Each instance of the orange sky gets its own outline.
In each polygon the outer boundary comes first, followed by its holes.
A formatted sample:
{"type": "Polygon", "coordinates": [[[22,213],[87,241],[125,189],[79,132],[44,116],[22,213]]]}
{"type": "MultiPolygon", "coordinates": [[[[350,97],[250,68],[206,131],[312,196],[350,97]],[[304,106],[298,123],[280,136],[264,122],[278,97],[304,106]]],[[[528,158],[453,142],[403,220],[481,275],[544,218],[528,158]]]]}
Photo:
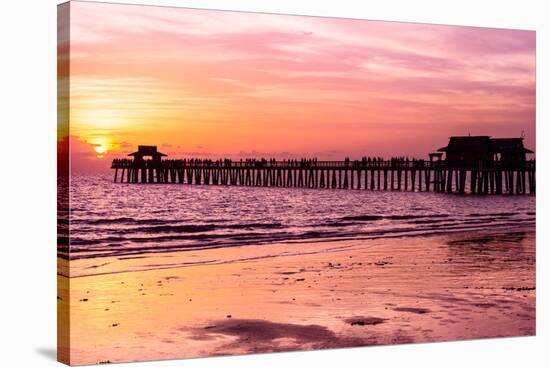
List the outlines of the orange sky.
{"type": "MultiPolygon", "coordinates": [[[[535,149],[535,32],[523,31],[261,14],[80,2],[71,3],[70,32],[70,128],[73,170],[106,169],[111,159],[135,150],[137,144],[158,145],[160,150],[172,156],[232,157],[271,156],[280,158],[315,155],[321,159],[357,158],[366,155],[406,155],[424,158],[431,151],[445,145],[450,135],[490,135],[500,137],[519,137],[524,131],[526,147],[535,149]]],[[[60,28],[70,26],[60,21],[60,28]]]]}

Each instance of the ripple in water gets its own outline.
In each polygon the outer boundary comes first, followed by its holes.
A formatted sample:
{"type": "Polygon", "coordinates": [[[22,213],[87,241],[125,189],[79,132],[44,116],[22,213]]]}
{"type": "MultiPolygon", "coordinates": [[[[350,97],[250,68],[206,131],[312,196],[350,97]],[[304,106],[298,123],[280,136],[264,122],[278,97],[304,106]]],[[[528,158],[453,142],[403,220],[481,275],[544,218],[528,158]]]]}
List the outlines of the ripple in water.
{"type": "MultiPolygon", "coordinates": [[[[168,184],[146,185],[113,183],[111,175],[85,175],[72,177],[70,222],[71,226],[70,259],[204,249],[251,244],[288,243],[361,239],[432,234],[504,226],[535,224],[535,198],[531,196],[464,196],[422,192],[418,193],[385,191],[269,188],[206,186],[168,184]]],[[[62,256],[68,256],[67,241],[60,241],[59,251],[62,256]]]]}

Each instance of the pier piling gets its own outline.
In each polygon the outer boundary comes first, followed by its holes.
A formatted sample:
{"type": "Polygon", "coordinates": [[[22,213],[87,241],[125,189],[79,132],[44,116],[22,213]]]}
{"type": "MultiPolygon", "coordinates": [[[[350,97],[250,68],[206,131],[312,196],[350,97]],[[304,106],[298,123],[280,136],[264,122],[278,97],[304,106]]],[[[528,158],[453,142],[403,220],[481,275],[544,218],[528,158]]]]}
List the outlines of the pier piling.
{"type": "Polygon", "coordinates": [[[135,161],[130,159],[115,159],[111,167],[114,171],[114,182],[126,183],[161,184],[215,185],[252,187],[272,187],[384,191],[420,191],[453,194],[523,194],[535,195],[535,160],[523,161],[513,165],[496,162],[488,164],[453,166],[444,161],[409,160],[405,161],[384,161],[376,159],[365,161],[318,161],[314,159],[301,161],[252,160],[233,162],[228,159],[215,161],[205,160],[172,160],[166,159],[154,161],[150,160],[135,161]]]}

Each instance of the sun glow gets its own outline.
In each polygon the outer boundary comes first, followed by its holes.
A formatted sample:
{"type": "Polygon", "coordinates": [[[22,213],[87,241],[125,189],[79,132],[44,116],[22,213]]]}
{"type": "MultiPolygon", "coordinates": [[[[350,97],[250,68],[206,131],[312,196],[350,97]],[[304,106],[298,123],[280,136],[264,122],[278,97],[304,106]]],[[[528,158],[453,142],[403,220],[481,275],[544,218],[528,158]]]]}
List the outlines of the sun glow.
{"type": "Polygon", "coordinates": [[[104,136],[96,136],[90,139],[91,140],[86,139],[87,142],[92,145],[92,146],[97,158],[103,158],[106,153],[112,148],[112,144],[109,138],[108,138],[104,136]]]}
{"type": "Polygon", "coordinates": [[[107,151],[106,147],[99,145],[100,146],[95,146],[94,149],[98,154],[103,154],[107,151]]]}

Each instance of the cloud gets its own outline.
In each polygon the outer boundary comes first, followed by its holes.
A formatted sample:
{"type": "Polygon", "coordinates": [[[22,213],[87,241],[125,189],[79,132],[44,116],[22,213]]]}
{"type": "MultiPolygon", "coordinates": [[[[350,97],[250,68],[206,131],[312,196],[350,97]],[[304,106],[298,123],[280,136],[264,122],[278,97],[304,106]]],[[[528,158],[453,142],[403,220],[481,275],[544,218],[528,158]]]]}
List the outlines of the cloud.
{"type": "Polygon", "coordinates": [[[366,147],[384,150],[396,147],[422,154],[431,149],[428,140],[405,139],[405,135],[432,136],[432,141],[446,140],[451,133],[464,132],[474,126],[489,130],[498,124],[502,135],[516,136],[519,125],[530,136],[525,143],[534,148],[535,118],[535,33],[526,31],[262,14],[76,2],[71,15],[71,121],[77,135],[87,137],[101,129],[121,140],[134,142],[143,139],[162,141],[169,145],[194,148],[181,154],[205,154],[201,144],[207,144],[209,152],[232,152],[238,156],[300,156],[305,151],[346,151],[346,147],[366,147]]]}
{"type": "Polygon", "coordinates": [[[98,155],[94,148],[97,144],[88,143],[80,138],[81,137],[71,135],[68,138],[70,149],[70,160],[71,172],[74,174],[96,172],[108,172],[110,165],[110,154],[108,151],[103,155],[98,155]]]}

